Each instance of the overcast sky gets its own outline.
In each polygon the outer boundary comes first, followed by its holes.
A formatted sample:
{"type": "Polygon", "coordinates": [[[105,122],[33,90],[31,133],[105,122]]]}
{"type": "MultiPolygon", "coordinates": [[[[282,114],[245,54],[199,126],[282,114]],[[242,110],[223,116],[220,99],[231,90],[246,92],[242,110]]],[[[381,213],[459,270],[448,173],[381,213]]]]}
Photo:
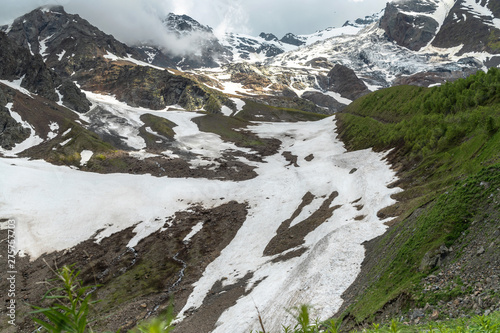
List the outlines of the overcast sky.
{"type": "Polygon", "coordinates": [[[154,21],[159,17],[163,17],[170,12],[189,15],[204,25],[209,25],[217,32],[237,32],[257,35],[261,32],[272,32],[280,38],[287,32],[291,32],[295,34],[308,34],[329,27],[341,27],[345,21],[373,14],[383,9],[388,0],[54,0],[50,1],[38,0],[1,0],[0,24],[5,24],[37,7],[47,4],[62,4],[68,13],[78,14],[107,33],[112,34],[123,42],[134,43],[134,39],[140,39],[158,27],[154,21]]]}

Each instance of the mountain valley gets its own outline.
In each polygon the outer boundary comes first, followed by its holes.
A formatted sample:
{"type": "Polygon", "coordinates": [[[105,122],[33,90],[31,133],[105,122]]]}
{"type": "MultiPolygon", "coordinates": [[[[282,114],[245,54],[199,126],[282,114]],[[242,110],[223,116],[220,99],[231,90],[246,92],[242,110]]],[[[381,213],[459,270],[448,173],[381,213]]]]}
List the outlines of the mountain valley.
{"type": "MultiPolygon", "coordinates": [[[[55,268],[74,264],[84,284],[101,286],[92,291],[96,303],[91,313],[94,331],[128,331],[142,321],[163,315],[173,301],[177,332],[249,332],[263,329],[274,333],[295,322],[291,309],[308,303],[311,317],[323,320],[336,317],[345,331],[400,317],[406,323],[421,323],[473,315],[486,315],[500,310],[499,166],[500,158],[500,6],[493,0],[411,0],[389,2],[381,12],[307,35],[287,34],[280,39],[270,31],[256,36],[234,33],[222,34],[186,15],[170,14],[160,20],[167,46],[150,39],[127,46],[78,15],[66,12],[62,6],[46,6],[35,9],[0,29],[0,235],[7,240],[10,226],[15,225],[16,309],[14,327],[4,306],[0,311],[2,332],[32,332],[40,327],[32,320],[31,305],[40,303],[55,268]]],[[[1,262],[7,264],[8,242],[1,242],[1,262]]],[[[2,279],[0,286],[7,291],[9,281],[2,279]]]]}

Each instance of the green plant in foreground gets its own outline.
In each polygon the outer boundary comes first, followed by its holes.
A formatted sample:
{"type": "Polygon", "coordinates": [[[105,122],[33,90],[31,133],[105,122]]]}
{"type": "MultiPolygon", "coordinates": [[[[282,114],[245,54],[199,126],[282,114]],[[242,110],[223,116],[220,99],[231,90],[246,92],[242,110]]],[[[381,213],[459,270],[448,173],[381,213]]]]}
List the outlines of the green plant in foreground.
{"type": "MultiPolygon", "coordinates": [[[[282,332],[285,333],[335,333],[339,332],[340,327],[334,319],[321,323],[318,319],[311,321],[309,314],[309,306],[305,305],[300,305],[302,306],[297,307],[292,311],[295,318],[298,323],[293,326],[282,326],[282,332]]],[[[261,326],[264,330],[257,333],[264,333],[266,332],[261,321],[261,326]]]]}
{"type": "Polygon", "coordinates": [[[474,317],[473,321],[477,326],[477,328],[473,328],[470,332],[500,332],[500,323],[492,323],[492,319],[490,317],[484,316],[478,316],[474,317]]]}
{"type": "Polygon", "coordinates": [[[91,300],[91,295],[90,290],[95,286],[82,286],[81,282],[78,278],[79,272],[75,271],[71,266],[65,266],[56,273],[56,278],[48,282],[62,282],[62,287],[52,287],[43,297],[44,300],[55,300],[54,304],[48,308],[44,308],[37,306],[33,306],[34,309],[33,314],[42,313],[48,321],[44,321],[38,318],[32,319],[48,331],[53,333],[60,332],[83,333],[89,330],[89,323],[87,318],[90,305],[97,302],[91,300]]]}
{"type": "MultiPolygon", "coordinates": [[[[31,314],[44,314],[46,321],[38,318],[33,318],[34,321],[47,331],[51,333],[78,333],[93,332],[91,327],[92,321],[88,321],[88,314],[91,305],[100,301],[91,301],[91,290],[99,286],[83,286],[81,281],[78,277],[80,272],[73,269],[73,266],[65,266],[58,271],[54,271],[56,278],[47,282],[51,285],[62,284],[62,286],[56,286],[49,289],[41,300],[55,300],[54,304],[49,307],[45,308],[37,306],[32,306],[35,310],[31,314]]],[[[175,317],[173,311],[173,302],[171,302],[164,317],[154,319],[140,323],[131,333],[167,333],[172,331],[174,327],[171,323],[175,317]]]]}

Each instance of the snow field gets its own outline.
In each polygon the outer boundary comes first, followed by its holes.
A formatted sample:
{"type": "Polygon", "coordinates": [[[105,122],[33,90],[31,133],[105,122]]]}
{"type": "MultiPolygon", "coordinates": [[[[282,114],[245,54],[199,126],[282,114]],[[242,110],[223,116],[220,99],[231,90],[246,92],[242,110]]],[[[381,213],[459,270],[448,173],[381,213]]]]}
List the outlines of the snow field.
{"type": "MultiPolygon", "coordinates": [[[[382,159],[383,155],[368,150],[347,152],[336,137],[333,117],[321,121],[292,123],[256,123],[248,129],[262,137],[280,139],[283,145],[277,154],[265,158],[265,163],[254,163],[258,177],[240,182],[182,178],[159,178],[148,175],[113,174],[95,174],[52,165],[42,161],[0,158],[0,178],[2,217],[15,219],[18,223],[18,248],[33,259],[44,253],[70,248],[91,237],[98,241],[133,225],[135,234],[127,246],[133,247],[142,239],[155,232],[168,229],[165,225],[177,211],[187,210],[196,203],[208,209],[233,200],[249,205],[247,218],[233,240],[206,269],[201,279],[195,283],[193,291],[180,315],[191,307],[199,307],[214,283],[225,277],[224,285],[236,283],[249,271],[254,274],[247,287],[251,292],[222,314],[215,332],[245,332],[259,328],[255,304],[264,316],[264,324],[271,330],[279,330],[280,324],[290,319],[286,309],[305,303],[313,305],[312,316],[324,319],[333,314],[342,302],[340,295],[353,281],[359,272],[364,253],[362,242],[382,234],[386,227],[376,215],[377,211],[394,202],[389,196],[399,190],[386,188],[394,179],[394,173],[382,159]],[[293,223],[298,223],[316,211],[325,198],[335,191],[339,193],[330,206],[341,205],[328,220],[304,238],[306,251],[300,256],[287,261],[271,263],[276,256],[264,257],[263,251],[283,221],[291,217],[308,191],[317,197],[293,223]],[[297,156],[298,168],[290,164],[281,154],[286,151],[297,156]],[[357,199],[363,207],[359,212],[352,203],[357,199]],[[311,154],[315,157],[309,162],[304,159],[311,154]],[[353,219],[364,214],[364,219],[353,219]]],[[[223,141],[216,134],[200,132],[192,120],[198,113],[179,111],[154,111],[126,106],[110,96],[86,94],[93,103],[127,120],[132,128],[142,127],[139,116],[147,112],[163,117],[177,124],[175,137],[180,145],[207,158],[219,157],[223,149],[245,150],[223,141]]],[[[191,237],[204,227],[199,223],[192,230],[191,237]]],[[[129,131],[129,140],[136,140],[135,132],[129,131]]],[[[90,153],[82,151],[82,163],[90,153]]]]}

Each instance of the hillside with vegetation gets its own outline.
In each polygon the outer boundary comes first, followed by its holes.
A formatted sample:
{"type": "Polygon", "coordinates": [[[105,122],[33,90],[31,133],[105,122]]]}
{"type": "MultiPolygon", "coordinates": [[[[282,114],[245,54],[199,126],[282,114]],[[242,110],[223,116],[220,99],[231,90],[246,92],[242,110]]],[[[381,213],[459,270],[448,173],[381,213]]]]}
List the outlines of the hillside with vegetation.
{"type": "Polygon", "coordinates": [[[360,276],[344,295],[346,302],[338,314],[349,328],[364,326],[375,321],[382,321],[397,317],[409,323],[415,323],[491,313],[499,310],[500,298],[499,276],[500,270],[500,213],[500,131],[500,70],[492,67],[487,73],[479,72],[475,75],[439,87],[429,88],[402,86],[381,90],[358,99],[338,116],[339,134],[350,149],[363,149],[372,147],[376,150],[390,150],[388,158],[398,172],[399,181],[393,185],[405,189],[394,196],[399,203],[380,212],[379,216],[398,216],[384,235],[366,244],[367,256],[360,276]]]}

